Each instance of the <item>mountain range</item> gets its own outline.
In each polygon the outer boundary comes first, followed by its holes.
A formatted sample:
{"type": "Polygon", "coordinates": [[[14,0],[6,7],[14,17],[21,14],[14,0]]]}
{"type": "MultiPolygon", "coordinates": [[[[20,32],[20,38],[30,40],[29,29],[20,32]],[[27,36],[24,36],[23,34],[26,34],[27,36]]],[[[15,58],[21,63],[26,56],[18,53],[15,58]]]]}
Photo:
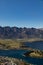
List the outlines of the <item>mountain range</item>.
{"type": "Polygon", "coordinates": [[[16,27],[12,27],[8,26],[2,27],[0,25],[0,38],[4,38],[8,39],[6,38],[11,39],[18,39],[31,38],[43,38],[43,28],[38,28],[40,29],[34,28],[28,28],[24,27],[24,28],[19,27],[21,28],[16,27]]]}

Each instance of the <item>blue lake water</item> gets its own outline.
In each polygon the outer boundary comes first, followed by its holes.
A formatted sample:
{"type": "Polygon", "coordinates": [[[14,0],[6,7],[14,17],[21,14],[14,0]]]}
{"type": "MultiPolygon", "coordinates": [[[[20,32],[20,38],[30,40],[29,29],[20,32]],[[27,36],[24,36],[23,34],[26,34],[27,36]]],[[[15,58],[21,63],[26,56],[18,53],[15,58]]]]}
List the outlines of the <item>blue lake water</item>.
{"type": "Polygon", "coordinates": [[[26,45],[24,46],[30,47],[36,49],[43,50],[43,41],[38,41],[36,42],[31,42],[33,43],[28,42],[24,43],[26,45]]]}
{"type": "Polygon", "coordinates": [[[26,50],[0,50],[0,56],[6,56],[16,58],[21,59],[29,63],[35,64],[38,65],[43,65],[43,59],[34,58],[28,57],[24,57],[23,54],[28,51],[26,50]]]}
{"type": "MultiPolygon", "coordinates": [[[[6,56],[16,58],[21,59],[29,63],[31,63],[37,65],[43,65],[43,58],[38,59],[40,58],[38,58],[26,57],[23,56],[24,53],[28,51],[29,50],[0,50],[0,56],[6,56]]],[[[26,42],[25,45],[29,47],[31,47],[37,49],[43,50],[43,42],[36,42],[30,43],[26,42]]]]}

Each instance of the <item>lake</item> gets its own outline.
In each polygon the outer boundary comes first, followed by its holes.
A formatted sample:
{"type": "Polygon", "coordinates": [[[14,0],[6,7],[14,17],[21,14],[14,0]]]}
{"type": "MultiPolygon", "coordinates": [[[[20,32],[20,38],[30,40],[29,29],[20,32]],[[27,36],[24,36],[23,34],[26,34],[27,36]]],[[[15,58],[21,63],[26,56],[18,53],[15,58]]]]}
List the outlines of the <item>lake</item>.
{"type": "MultiPolygon", "coordinates": [[[[41,59],[37,58],[27,57],[25,57],[22,55],[28,51],[29,50],[0,50],[0,56],[6,56],[15,58],[22,59],[22,60],[27,62],[30,63],[37,65],[43,65],[43,58],[39,58],[41,59]]],[[[31,47],[35,49],[38,49],[43,50],[43,42],[31,42],[33,43],[26,42],[25,45],[29,47],[31,47]]]]}
{"type": "Polygon", "coordinates": [[[23,54],[28,51],[26,50],[0,50],[0,56],[6,56],[15,58],[22,59],[22,60],[27,62],[30,63],[39,65],[43,65],[43,59],[34,58],[28,57],[24,57],[23,54]]]}
{"type": "Polygon", "coordinates": [[[30,42],[32,43],[28,42],[26,42],[23,44],[27,47],[30,47],[36,49],[43,50],[43,41],[38,41],[36,42],[30,42]]]}

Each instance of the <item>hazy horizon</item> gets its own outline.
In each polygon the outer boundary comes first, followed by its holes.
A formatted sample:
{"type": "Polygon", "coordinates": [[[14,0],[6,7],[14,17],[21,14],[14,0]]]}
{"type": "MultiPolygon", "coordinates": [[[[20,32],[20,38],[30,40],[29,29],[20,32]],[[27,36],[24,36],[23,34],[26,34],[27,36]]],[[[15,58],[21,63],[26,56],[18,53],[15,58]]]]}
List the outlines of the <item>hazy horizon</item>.
{"type": "Polygon", "coordinates": [[[0,27],[14,27],[23,28],[27,27],[25,28],[43,28],[43,27],[39,26],[41,27],[36,26],[38,27],[32,26],[24,26],[12,25],[0,25],[0,27]]]}

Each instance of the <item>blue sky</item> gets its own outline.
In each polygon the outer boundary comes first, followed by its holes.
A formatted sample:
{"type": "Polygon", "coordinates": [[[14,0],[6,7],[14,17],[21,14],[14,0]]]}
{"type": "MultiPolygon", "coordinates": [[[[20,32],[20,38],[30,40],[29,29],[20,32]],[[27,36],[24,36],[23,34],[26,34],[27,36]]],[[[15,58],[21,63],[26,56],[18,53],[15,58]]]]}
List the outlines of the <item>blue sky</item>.
{"type": "Polygon", "coordinates": [[[0,26],[11,26],[24,27],[36,27],[38,28],[41,27],[39,28],[43,27],[43,0],[0,0],[0,26]]]}

